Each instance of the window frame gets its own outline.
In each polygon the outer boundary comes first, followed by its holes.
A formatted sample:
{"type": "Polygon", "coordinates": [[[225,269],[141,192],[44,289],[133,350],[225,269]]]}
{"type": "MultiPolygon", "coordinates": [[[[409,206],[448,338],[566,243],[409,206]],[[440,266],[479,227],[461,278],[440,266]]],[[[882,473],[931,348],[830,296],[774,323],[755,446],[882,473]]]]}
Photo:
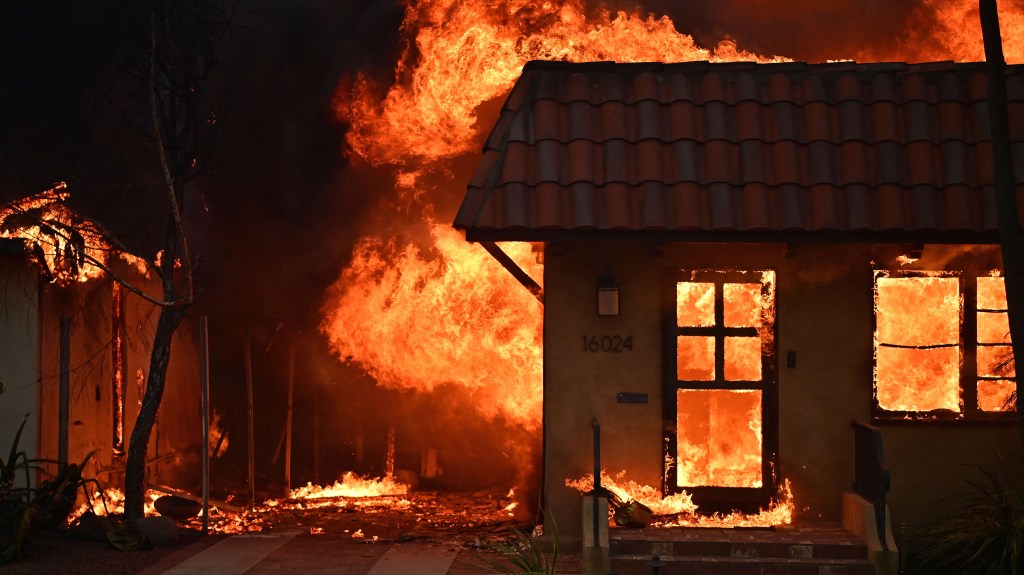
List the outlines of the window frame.
{"type": "Polygon", "coordinates": [[[762,296],[767,295],[770,289],[774,306],[778,305],[777,295],[778,273],[776,269],[756,267],[750,269],[708,268],[673,268],[665,270],[663,282],[664,319],[663,404],[664,437],[663,456],[674,456],[677,452],[676,437],[677,391],[681,389],[700,390],[757,390],[761,392],[762,446],[762,487],[677,486],[677,468],[675,463],[663,466],[662,493],[671,494],[686,491],[705,512],[728,512],[736,510],[753,513],[769,505],[778,488],[778,430],[779,426],[777,320],[773,313],[767,342],[762,337],[762,366],[761,379],[756,381],[725,381],[723,349],[718,344],[729,335],[760,335],[759,328],[729,327],[718,325],[723,313],[720,289],[724,283],[762,283],[762,296]],[[677,325],[676,306],[676,286],[677,282],[704,282],[716,284],[715,325],[706,327],[681,327],[677,325]],[[716,339],[715,380],[679,380],[677,371],[676,338],[680,335],[713,335],[716,339]],[[773,279],[770,286],[761,281],[764,272],[772,273],[773,279]]]}
{"type": "Polygon", "coordinates": [[[872,418],[874,422],[1017,422],[1017,410],[995,412],[981,410],[978,403],[978,382],[984,378],[978,377],[977,350],[977,315],[979,311],[977,304],[977,278],[993,275],[988,272],[977,272],[973,270],[943,270],[875,268],[872,273],[872,292],[873,296],[872,317],[872,418]],[[958,371],[958,393],[961,410],[956,412],[945,409],[922,411],[890,410],[881,408],[878,401],[878,281],[880,277],[896,278],[913,277],[957,277],[960,300],[959,343],[960,363],[958,371]]]}

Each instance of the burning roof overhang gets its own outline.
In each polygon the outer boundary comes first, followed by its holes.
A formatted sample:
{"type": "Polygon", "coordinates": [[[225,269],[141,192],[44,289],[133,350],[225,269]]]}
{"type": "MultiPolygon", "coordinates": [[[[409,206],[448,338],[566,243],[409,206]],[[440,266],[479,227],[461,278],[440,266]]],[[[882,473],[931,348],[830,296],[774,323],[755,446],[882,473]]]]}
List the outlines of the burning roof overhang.
{"type": "MultiPolygon", "coordinates": [[[[941,62],[922,64],[689,63],[663,64],[534,62],[528,64],[507,98],[454,223],[472,241],[647,240],[661,242],[847,242],[994,243],[998,241],[984,64],[941,62]]],[[[1008,66],[1007,88],[1018,194],[1024,207],[1024,66],[1008,66]]]]}

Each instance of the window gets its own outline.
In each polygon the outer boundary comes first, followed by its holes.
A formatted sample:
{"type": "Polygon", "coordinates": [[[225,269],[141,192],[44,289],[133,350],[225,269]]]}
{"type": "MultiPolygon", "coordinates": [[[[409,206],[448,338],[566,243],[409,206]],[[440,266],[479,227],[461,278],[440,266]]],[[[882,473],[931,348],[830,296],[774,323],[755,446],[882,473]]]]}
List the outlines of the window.
{"type": "Polygon", "coordinates": [[[992,418],[1013,410],[1014,368],[1010,351],[1005,292],[1001,276],[972,277],[953,272],[919,272],[875,271],[875,338],[874,399],[877,419],[939,419],[992,418]]]}
{"type": "Polygon", "coordinates": [[[1009,345],[1010,340],[1006,297],[1004,283],[1002,277],[978,277],[977,282],[977,333],[976,337],[977,351],[977,362],[976,366],[978,406],[981,411],[991,412],[1010,411],[1014,408],[1012,396],[1015,388],[1013,355],[1009,345]]]}

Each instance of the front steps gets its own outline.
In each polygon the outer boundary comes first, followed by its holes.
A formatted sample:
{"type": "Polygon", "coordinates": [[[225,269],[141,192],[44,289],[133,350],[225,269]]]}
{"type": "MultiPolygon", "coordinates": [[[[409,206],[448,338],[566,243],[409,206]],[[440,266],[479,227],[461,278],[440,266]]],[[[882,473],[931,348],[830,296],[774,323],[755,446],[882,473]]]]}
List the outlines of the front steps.
{"type": "Polygon", "coordinates": [[[609,533],[609,545],[611,556],[611,573],[621,575],[875,575],[875,569],[869,561],[865,544],[836,524],[805,523],[766,529],[650,528],[646,529],[612,528],[609,533]],[[656,555],[661,564],[656,570],[653,561],[656,555]]]}

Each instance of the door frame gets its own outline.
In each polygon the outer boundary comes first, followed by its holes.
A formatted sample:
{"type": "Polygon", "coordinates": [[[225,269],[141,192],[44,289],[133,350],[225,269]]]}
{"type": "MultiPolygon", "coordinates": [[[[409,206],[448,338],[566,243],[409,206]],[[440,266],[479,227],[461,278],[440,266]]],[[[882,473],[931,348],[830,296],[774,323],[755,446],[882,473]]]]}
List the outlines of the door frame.
{"type": "Polygon", "coordinates": [[[721,325],[723,316],[722,283],[761,283],[763,297],[770,295],[775,312],[778,308],[776,290],[777,274],[774,269],[701,268],[697,269],[674,268],[665,270],[662,283],[664,348],[663,367],[663,421],[664,437],[662,487],[663,494],[668,495],[684,491],[690,494],[700,513],[728,513],[734,511],[753,513],[768,507],[777,494],[778,478],[778,427],[779,423],[778,390],[777,313],[762,314],[762,322],[771,320],[767,337],[761,332],[761,385],[756,388],[745,382],[728,382],[724,380],[722,367],[724,354],[720,343],[729,331],[750,328],[727,328],[721,325]],[[734,487],[677,487],[677,467],[673,461],[677,452],[677,393],[678,389],[755,389],[761,391],[762,439],[762,486],[754,488],[734,487]],[[683,281],[700,281],[716,284],[714,335],[716,339],[716,368],[714,381],[677,380],[677,361],[676,338],[692,328],[677,327],[676,310],[676,284],[683,281]],[[762,281],[763,273],[771,273],[775,280],[769,285],[762,281]]]}

